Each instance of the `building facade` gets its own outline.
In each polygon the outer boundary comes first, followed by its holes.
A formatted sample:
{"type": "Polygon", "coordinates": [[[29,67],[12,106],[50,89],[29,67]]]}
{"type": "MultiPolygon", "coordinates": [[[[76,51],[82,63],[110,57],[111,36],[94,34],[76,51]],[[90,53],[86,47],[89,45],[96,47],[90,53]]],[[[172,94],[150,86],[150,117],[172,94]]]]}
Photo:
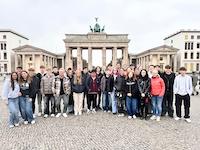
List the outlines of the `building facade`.
{"type": "Polygon", "coordinates": [[[175,33],[169,36],[164,39],[164,43],[169,46],[176,48],[180,49],[179,50],[177,53],[177,66],[179,67],[184,66],[187,68],[188,72],[196,71],[200,71],[200,31],[198,30],[182,30],[180,31],[175,33]]]}
{"type": "Polygon", "coordinates": [[[160,69],[164,69],[165,66],[168,65],[172,66],[174,71],[177,71],[177,65],[176,61],[177,59],[176,54],[178,50],[178,49],[166,45],[162,45],[142,52],[137,54],[130,54],[129,56],[130,60],[130,64],[137,65],[135,66],[140,66],[145,69],[148,69],[149,65],[158,65],[162,68],[160,69]]]}
{"type": "Polygon", "coordinates": [[[9,73],[15,70],[15,55],[12,49],[23,45],[28,44],[28,38],[12,30],[8,29],[0,29],[0,74],[9,73]]]}

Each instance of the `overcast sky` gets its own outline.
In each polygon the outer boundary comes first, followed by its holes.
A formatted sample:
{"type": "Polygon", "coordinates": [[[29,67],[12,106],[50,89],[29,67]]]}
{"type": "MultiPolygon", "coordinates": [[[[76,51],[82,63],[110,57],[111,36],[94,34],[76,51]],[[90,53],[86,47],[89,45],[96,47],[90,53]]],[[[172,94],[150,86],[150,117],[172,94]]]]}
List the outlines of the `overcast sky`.
{"type": "Polygon", "coordinates": [[[105,29],[106,33],[125,33],[129,34],[129,39],[131,39],[129,46],[129,52],[133,53],[137,53],[163,44],[163,38],[181,29],[200,29],[200,0],[0,0],[0,28],[9,28],[26,36],[30,39],[30,44],[54,52],[65,52],[64,42],[63,41],[66,33],[81,33],[85,34],[89,32],[89,25],[94,25],[95,21],[94,17],[99,17],[99,25],[105,25],[105,29]]]}

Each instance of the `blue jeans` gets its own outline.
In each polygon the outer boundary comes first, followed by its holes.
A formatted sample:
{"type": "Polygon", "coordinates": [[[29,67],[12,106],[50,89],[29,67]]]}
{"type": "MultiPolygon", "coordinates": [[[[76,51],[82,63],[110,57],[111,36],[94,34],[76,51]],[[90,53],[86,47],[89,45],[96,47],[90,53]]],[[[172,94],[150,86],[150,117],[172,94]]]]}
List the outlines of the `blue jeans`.
{"type": "Polygon", "coordinates": [[[115,95],[115,90],[113,90],[112,94],[111,92],[112,105],[112,113],[117,113],[118,110],[117,109],[118,105],[117,107],[117,99],[115,95]]]}
{"type": "Polygon", "coordinates": [[[161,96],[152,96],[152,100],[153,110],[153,115],[157,116],[161,116],[162,110],[162,105],[163,97],[161,96]]]}
{"type": "Polygon", "coordinates": [[[136,114],[137,108],[137,100],[138,99],[127,96],[126,99],[126,104],[128,116],[132,116],[136,114]]]}
{"type": "Polygon", "coordinates": [[[111,94],[110,94],[107,92],[103,92],[103,99],[102,104],[103,110],[107,111],[111,109],[111,100],[112,102],[111,98],[111,94]]]}
{"type": "Polygon", "coordinates": [[[30,97],[25,97],[21,96],[19,99],[20,108],[21,112],[21,115],[24,120],[24,121],[28,121],[30,123],[33,119],[34,121],[33,117],[32,104],[32,101],[28,98],[30,97]]]}
{"type": "Polygon", "coordinates": [[[19,123],[19,98],[9,98],[8,101],[9,115],[9,125],[13,125],[19,123]]]}

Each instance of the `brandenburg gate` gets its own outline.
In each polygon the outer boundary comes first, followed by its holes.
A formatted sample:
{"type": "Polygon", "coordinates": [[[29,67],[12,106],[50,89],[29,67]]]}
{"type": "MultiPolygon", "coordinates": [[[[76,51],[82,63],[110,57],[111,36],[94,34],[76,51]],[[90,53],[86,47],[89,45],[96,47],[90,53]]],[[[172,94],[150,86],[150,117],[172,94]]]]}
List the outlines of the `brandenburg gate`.
{"type": "Polygon", "coordinates": [[[104,26],[102,29],[100,26],[97,22],[97,17],[96,19],[96,23],[93,29],[90,25],[90,29],[92,31],[87,34],[66,34],[66,38],[64,39],[66,50],[66,67],[73,67],[73,61],[72,52],[73,50],[77,50],[77,68],[83,68],[82,50],[87,49],[88,51],[88,69],[92,69],[93,65],[92,64],[93,57],[92,59],[92,53],[93,49],[97,49],[102,51],[102,67],[106,68],[106,50],[112,50],[112,65],[115,66],[117,62],[117,51],[118,49],[122,50],[122,59],[121,64],[122,66],[129,65],[128,54],[128,44],[130,41],[128,38],[128,34],[106,34],[104,31],[104,26]]]}

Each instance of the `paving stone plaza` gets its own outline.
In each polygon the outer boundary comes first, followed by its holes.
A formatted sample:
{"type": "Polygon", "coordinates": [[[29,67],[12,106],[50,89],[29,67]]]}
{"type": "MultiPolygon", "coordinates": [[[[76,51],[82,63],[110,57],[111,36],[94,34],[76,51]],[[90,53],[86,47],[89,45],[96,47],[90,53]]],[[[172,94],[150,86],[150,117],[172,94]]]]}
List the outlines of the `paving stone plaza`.
{"type": "Polygon", "coordinates": [[[200,114],[199,112],[200,100],[199,96],[193,96],[191,102],[191,115],[192,123],[188,124],[183,120],[177,122],[173,119],[167,117],[161,118],[161,122],[151,121],[147,121],[138,119],[134,120],[128,120],[127,117],[118,117],[108,113],[98,112],[96,114],[92,114],[80,116],[69,115],[68,118],[61,117],[59,118],[46,118],[40,117],[36,119],[36,124],[32,125],[22,125],[19,127],[10,129],[8,126],[8,116],[7,107],[4,102],[0,101],[0,150],[34,150],[39,149],[43,150],[84,149],[111,149],[148,150],[200,150],[200,114]]]}

